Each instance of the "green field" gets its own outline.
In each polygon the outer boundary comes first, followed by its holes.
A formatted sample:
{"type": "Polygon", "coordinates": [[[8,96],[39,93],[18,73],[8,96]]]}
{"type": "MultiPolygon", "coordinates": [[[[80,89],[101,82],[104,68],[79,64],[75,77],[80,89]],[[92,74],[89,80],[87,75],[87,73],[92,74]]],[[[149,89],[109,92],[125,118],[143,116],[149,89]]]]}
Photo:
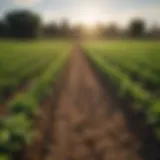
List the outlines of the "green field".
{"type": "MultiPolygon", "coordinates": [[[[71,43],[69,42],[57,40],[58,41],[30,41],[26,42],[6,41],[0,41],[0,107],[4,109],[4,114],[0,109],[0,160],[9,160],[12,154],[22,149],[24,144],[27,145],[33,143],[35,134],[34,125],[35,118],[40,114],[39,106],[52,87],[54,82],[58,79],[58,76],[64,68],[64,66],[70,56],[71,48],[71,43]]],[[[160,42],[142,41],[92,41],[88,42],[84,42],[83,47],[87,55],[94,65],[99,69],[106,79],[107,83],[109,79],[110,84],[116,88],[120,99],[126,99],[129,97],[132,103],[132,106],[135,111],[141,111],[147,115],[147,120],[148,124],[152,125],[156,134],[160,139],[160,90],[159,92],[160,84],[160,67],[159,63],[160,59],[160,42]]]]}
{"type": "Polygon", "coordinates": [[[27,42],[12,42],[14,41],[6,42],[4,41],[0,43],[1,52],[0,50],[0,105],[6,110],[6,114],[0,113],[0,160],[7,160],[11,153],[17,151],[21,148],[23,143],[27,144],[32,142],[33,132],[32,128],[33,124],[34,117],[39,113],[38,109],[39,103],[47,93],[48,90],[56,79],[67,59],[71,49],[71,47],[69,43],[61,41],[27,42]],[[21,91],[19,88],[20,85],[26,86],[25,91],[21,91]]]}
{"type": "Polygon", "coordinates": [[[160,138],[160,99],[160,63],[159,65],[160,59],[160,42],[140,41],[100,41],[96,42],[89,42],[84,45],[84,47],[87,51],[88,55],[93,62],[112,83],[112,84],[118,88],[118,94],[120,98],[124,99],[125,97],[129,97],[132,99],[133,107],[134,109],[139,110],[145,112],[147,116],[147,120],[149,124],[153,125],[156,134],[160,138]]]}
{"type": "Polygon", "coordinates": [[[25,81],[29,79],[30,80],[34,78],[38,77],[43,74],[44,70],[48,67],[53,63],[56,63],[59,58],[65,53],[67,52],[68,48],[68,44],[64,42],[30,42],[26,43],[22,42],[0,42],[0,49],[1,47],[0,56],[0,95],[1,99],[0,100],[3,100],[3,95],[5,99],[7,95],[16,89],[19,85],[24,83],[25,81]]]}

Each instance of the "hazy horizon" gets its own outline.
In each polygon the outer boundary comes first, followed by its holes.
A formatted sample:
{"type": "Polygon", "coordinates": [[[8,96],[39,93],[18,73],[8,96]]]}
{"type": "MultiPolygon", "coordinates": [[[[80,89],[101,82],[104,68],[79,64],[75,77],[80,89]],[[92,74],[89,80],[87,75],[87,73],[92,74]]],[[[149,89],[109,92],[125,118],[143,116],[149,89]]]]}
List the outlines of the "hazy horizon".
{"type": "Polygon", "coordinates": [[[142,1],[136,0],[120,0],[122,1],[116,0],[109,1],[105,0],[86,0],[82,2],[78,0],[59,0],[58,2],[54,0],[1,0],[0,3],[0,16],[3,17],[4,13],[5,13],[11,10],[20,9],[28,9],[33,11],[36,12],[42,16],[43,23],[44,22],[48,22],[54,20],[54,21],[58,21],[63,18],[65,18],[69,19],[71,23],[77,23],[92,24],[98,22],[96,21],[100,21],[104,23],[111,22],[116,22],[120,25],[125,26],[131,18],[136,18],[136,17],[145,19],[148,25],[150,25],[155,23],[160,24],[160,18],[159,20],[160,10],[160,0],[140,0],[142,1]]]}

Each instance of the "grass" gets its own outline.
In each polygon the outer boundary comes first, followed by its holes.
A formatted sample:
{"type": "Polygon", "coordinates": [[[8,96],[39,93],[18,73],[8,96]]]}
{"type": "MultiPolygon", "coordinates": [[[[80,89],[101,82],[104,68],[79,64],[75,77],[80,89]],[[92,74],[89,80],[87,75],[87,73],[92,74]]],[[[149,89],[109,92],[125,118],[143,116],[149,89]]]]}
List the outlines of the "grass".
{"type": "Polygon", "coordinates": [[[11,158],[10,156],[11,154],[20,150],[24,144],[27,145],[31,144],[33,142],[34,132],[33,127],[32,129],[34,119],[39,112],[38,108],[41,101],[50,87],[57,78],[66,61],[69,54],[70,48],[70,44],[62,41],[54,41],[46,42],[48,41],[40,42],[9,42],[0,42],[1,51],[0,56],[0,95],[5,98],[4,91],[7,89],[15,91],[20,83],[25,82],[26,79],[29,79],[30,81],[34,80],[31,86],[27,88],[27,91],[21,93],[17,93],[4,107],[6,108],[7,112],[7,116],[1,115],[0,120],[0,159],[7,160],[11,158]]]}
{"type": "Polygon", "coordinates": [[[107,76],[110,80],[118,89],[119,94],[120,98],[124,98],[129,96],[132,97],[133,102],[135,109],[139,110],[143,110],[146,114],[148,123],[152,125],[155,131],[155,133],[160,139],[160,100],[159,102],[160,94],[159,90],[160,84],[160,67],[159,63],[160,59],[160,42],[144,41],[98,41],[96,42],[89,42],[84,45],[84,47],[87,51],[88,55],[95,65],[101,70],[103,74],[107,76]]]}

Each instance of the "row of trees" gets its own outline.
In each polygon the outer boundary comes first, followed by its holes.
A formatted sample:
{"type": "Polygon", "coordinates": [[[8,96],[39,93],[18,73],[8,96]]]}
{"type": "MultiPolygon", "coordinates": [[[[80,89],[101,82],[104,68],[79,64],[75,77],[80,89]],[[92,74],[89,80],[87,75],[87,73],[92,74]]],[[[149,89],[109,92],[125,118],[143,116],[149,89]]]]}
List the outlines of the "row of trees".
{"type": "Polygon", "coordinates": [[[52,37],[57,37],[64,36],[66,37],[71,36],[72,30],[67,20],[63,20],[59,25],[55,23],[51,23],[43,26],[40,16],[32,12],[28,11],[24,10],[26,11],[12,11],[5,15],[4,19],[0,21],[0,37],[4,37],[21,38],[26,38],[24,39],[31,38],[35,38],[40,36],[45,37],[51,38],[52,37]]]}
{"type": "Polygon", "coordinates": [[[63,37],[107,37],[115,37],[113,38],[121,37],[119,38],[126,37],[145,37],[160,38],[160,28],[156,25],[154,25],[148,32],[146,29],[146,25],[144,21],[140,19],[135,19],[130,22],[127,28],[128,29],[121,29],[116,23],[108,24],[110,25],[105,25],[101,23],[97,23],[96,25],[91,27],[87,30],[87,27],[81,24],[73,26],[66,20],[62,20],[60,24],[58,24],[54,22],[52,22],[46,25],[43,25],[40,17],[36,14],[29,11],[14,11],[7,14],[6,14],[4,18],[0,23],[0,36],[3,37],[24,38],[35,38],[39,36],[46,37],[46,38],[63,37]]]}

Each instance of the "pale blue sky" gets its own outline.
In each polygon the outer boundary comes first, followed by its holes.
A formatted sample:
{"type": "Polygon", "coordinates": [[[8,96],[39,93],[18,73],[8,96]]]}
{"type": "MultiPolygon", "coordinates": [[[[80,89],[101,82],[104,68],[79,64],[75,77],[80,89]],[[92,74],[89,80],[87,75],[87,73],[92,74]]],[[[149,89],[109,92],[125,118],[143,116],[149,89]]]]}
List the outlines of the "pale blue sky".
{"type": "Polygon", "coordinates": [[[119,24],[124,25],[127,23],[130,18],[138,17],[143,18],[150,24],[155,22],[160,23],[160,0],[0,0],[0,16],[3,17],[4,13],[10,10],[13,10],[19,8],[21,9],[26,8],[34,11],[37,12],[42,15],[44,21],[46,22],[52,20],[58,20],[65,17],[69,19],[70,19],[71,22],[75,23],[77,22],[92,23],[99,20],[104,22],[117,21],[119,24]]]}

